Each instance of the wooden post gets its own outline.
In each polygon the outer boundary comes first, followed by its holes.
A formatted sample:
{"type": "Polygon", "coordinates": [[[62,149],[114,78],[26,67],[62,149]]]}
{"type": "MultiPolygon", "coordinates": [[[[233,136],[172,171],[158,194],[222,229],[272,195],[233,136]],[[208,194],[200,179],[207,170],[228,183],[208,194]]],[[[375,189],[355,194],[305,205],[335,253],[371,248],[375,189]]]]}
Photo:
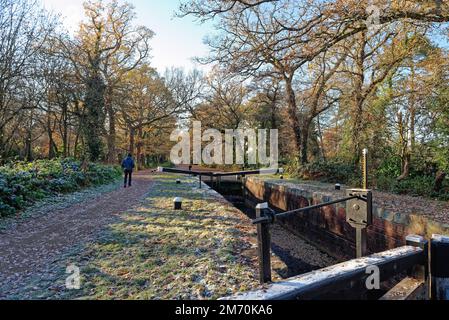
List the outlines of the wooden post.
{"type": "Polygon", "coordinates": [[[417,247],[423,249],[424,253],[424,258],[421,265],[417,265],[411,272],[409,275],[415,278],[424,280],[425,282],[428,278],[429,270],[429,257],[428,253],[429,249],[428,242],[424,237],[417,235],[410,235],[406,237],[406,245],[417,247]]]}
{"type": "Polygon", "coordinates": [[[367,255],[367,231],[366,226],[359,226],[361,227],[356,227],[356,256],[357,258],[361,258],[367,255]]]}
{"type": "MultiPolygon", "coordinates": [[[[271,244],[270,225],[267,223],[262,223],[257,225],[258,243],[259,272],[259,279],[261,284],[268,283],[272,281],[271,274],[271,244]]],[[[268,205],[267,203],[263,203],[256,206],[256,218],[264,217],[269,209],[268,205]]]]}
{"type": "Polygon", "coordinates": [[[246,177],[244,176],[243,175],[241,179],[242,185],[242,196],[244,200],[245,200],[247,196],[246,193],[246,177]]]}
{"type": "Polygon", "coordinates": [[[415,290],[409,289],[410,296],[409,299],[415,299],[418,297],[426,300],[430,298],[430,288],[429,265],[429,243],[424,237],[417,235],[410,235],[406,237],[406,245],[415,247],[423,249],[423,258],[422,263],[414,266],[413,269],[409,270],[408,275],[410,278],[417,280],[415,290]],[[422,285],[418,284],[422,283],[422,285]]]}
{"type": "Polygon", "coordinates": [[[431,296],[432,300],[449,300],[449,237],[441,235],[433,234],[431,242],[431,252],[430,256],[431,262],[431,296]]]}

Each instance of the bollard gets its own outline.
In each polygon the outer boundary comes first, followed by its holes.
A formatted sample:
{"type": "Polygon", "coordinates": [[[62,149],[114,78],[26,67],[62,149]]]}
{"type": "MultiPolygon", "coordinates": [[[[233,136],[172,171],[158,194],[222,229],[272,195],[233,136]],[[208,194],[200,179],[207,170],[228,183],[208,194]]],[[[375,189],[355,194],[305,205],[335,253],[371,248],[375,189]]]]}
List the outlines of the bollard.
{"type": "Polygon", "coordinates": [[[431,242],[431,252],[430,256],[431,260],[431,296],[432,300],[449,300],[449,237],[441,235],[433,234],[431,242]]]}
{"type": "Polygon", "coordinates": [[[173,202],[174,202],[174,210],[182,210],[182,198],[178,197],[176,198],[175,198],[173,202]]]}
{"type": "MultiPolygon", "coordinates": [[[[262,284],[267,283],[272,281],[271,274],[271,244],[270,225],[267,223],[262,223],[257,225],[258,250],[259,268],[259,279],[262,284]]],[[[269,210],[268,203],[264,203],[256,205],[256,217],[259,218],[267,215],[269,210]]]]}
{"type": "Polygon", "coordinates": [[[341,190],[341,184],[336,184],[335,186],[335,190],[341,190]]]}

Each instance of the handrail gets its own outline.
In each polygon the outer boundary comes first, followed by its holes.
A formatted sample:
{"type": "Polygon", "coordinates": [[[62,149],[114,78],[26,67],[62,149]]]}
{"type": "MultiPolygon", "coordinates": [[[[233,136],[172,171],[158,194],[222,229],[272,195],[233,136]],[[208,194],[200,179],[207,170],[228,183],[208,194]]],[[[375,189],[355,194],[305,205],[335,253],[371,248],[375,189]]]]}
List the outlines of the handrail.
{"type": "Polygon", "coordinates": [[[287,217],[294,214],[297,214],[324,207],[344,202],[355,199],[359,199],[363,201],[367,201],[361,197],[356,195],[357,196],[352,196],[344,198],[319,204],[302,208],[289,211],[280,213],[277,213],[271,210],[269,216],[260,217],[252,220],[252,224],[267,223],[273,223],[275,219],[287,217]]]}
{"type": "Polygon", "coordinates": [[[158,172],[188,174],[188,175],[203,176],[217,177],[234,176],[258,175],[282,174],[285,171],[281,168],[277,169],[276,168],[272,169],[261,169],[248,171],[228,172],[222,172],[200,171],[196,171],[168,168],[162,167],[158,167],[158,172]]]}

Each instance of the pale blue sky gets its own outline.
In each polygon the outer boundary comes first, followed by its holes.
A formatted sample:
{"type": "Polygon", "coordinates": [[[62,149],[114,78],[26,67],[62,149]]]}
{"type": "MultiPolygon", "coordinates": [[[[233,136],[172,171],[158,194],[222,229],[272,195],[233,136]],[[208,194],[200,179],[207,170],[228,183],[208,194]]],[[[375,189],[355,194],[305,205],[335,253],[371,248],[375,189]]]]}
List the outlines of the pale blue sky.
{"type": "MultiPolygon", "coordinates": [[[[206,70],[209,68],[196,64],[190,60],[192,57],[208,55],[208,48],[203,44],[203,40],[206,35],[214,31],[211,24],[201,25],[194,21],[192,17],[182,18],[174,18],[174,13],[178,8],[180,0],[128,0],[136,7],[137,19],[137,24],[146,26],[153,30],[156,34],[152,41],[152,65],[162,72],[167,68],[172,67],[183,67],[188,70],[196,66],[200,69],[206,70]]],[[[46,8],[61,14],[64,18],[65,25],[71,30],[75,30],[79,22],[83,16],[82,0],[42,0],[46,8]]]]}

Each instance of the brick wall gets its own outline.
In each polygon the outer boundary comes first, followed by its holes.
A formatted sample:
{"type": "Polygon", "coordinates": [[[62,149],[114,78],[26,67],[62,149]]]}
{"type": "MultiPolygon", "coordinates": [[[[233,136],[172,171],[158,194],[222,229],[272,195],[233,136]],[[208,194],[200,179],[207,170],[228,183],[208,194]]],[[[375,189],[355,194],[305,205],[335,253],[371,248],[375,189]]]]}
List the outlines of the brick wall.
{"type": "MultiPolygon", "coordinates": [[[[311,242],[323,250],[340,259],[354,258],[355,252],[355,230],[346,221],[346,203],[335,205],[299,214],[283,219],[279,223],[289,230],[311,242]]],[[[373,225],[368,228],[368,248],[371,253],[379,252],[405,245],[405,237],[410,234],[416,234],[428,237],[435,233],[442,234],[449,234],[449,226],[418,215],[400,214],[400,207],[393,211],[384,209],[376,202],[373,206],[373,225]]],[[[345,191],[330,191],[323,188],[311,186],[303,187],[283,182],[264,180],[252,177],[246,180],[246,187],[248,191],[248,198],[256,202],[264,201],[269,202],[271,206],[281,211],[288,211],[345,197],[345,191]]]]}

